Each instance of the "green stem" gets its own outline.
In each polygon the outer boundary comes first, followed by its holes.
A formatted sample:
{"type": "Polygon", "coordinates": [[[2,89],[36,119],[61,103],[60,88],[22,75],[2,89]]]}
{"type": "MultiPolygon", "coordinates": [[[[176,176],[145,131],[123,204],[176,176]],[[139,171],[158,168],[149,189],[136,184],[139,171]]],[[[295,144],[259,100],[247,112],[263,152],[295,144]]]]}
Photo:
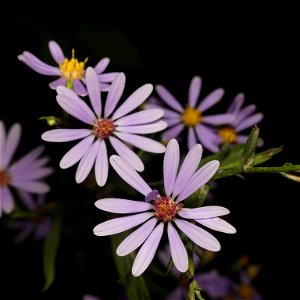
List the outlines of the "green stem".
{"type": "Polygon", "coordinates": [[[300,171],[300,165],[284,165],[286,166],[274,167],[251,167],[244,170],[240,167],[230,168],[231,169],[222,170],[213,177],[213,180],[219,179],[221,178],[239,174],[244,173],[274,173],[287,172],[300,171]]]}
{"type": "Polygon", "coordinates": [[[188,243],[188,271],[189,285],[188,299],[191,300],[195,300],[194,280],[194,270],[193,253],[194,247],[192,242],[190,240],[188,243]]]}

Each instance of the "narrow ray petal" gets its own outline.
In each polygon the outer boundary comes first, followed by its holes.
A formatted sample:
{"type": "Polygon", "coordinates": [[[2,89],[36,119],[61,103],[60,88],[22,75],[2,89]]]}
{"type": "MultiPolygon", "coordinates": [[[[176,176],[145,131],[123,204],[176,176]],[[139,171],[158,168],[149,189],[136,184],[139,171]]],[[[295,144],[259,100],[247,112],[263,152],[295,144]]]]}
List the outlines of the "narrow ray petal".
{"type": "Polygon", "coordinates": [[[202,81],[200,77],[196,76],[192,79],[192,80],[190,84],[189,91],[188,100],[189,98],[189,106],[193,108],[194,108],[196,104],[199,97],[201,91],[202,81]]]}
{"type": "Polygon", "coordinates": [[[217,218],[205,219],[197,220],[195,221],[211,229],[229,234],[233,234],[236,233],[236,229],[230,224],[224,220],[220,218],[216,217],[217,218]]]}
{"type": "Polygon", "coordinates": [[[176,125],[173,127],[165,131],[163,135],[162,134],[162,139],[165,141],[169,141],[170,139],[175,138],[179,135],[180,135],[180,134],[184,128],[184,125],[180,123],[181,124],[176,125]]]}
{"type": "Polygon", "coordinates": [[[199,140],[204,147],[205,148],[214,153],[219,151],[220,138],[216,133],[214,133],[213,129],[203,125],[204,124],[200,124],[195,127],[197,136],[199,140]]]}
{"type": "Polygon", "coordinates": [[[250,117],[249,117],[241,122],[236,128],[236,131],[239,132],[243,130],[253,126],[258,123],[263,119],[263,115],[262,113],[258,113],[254,115],[250,117]]]}
{"type": "Polygon", "coordinates": [[[100,88],[97,75],[94,69],[90,67],[86,69],[86,83],[89,96],[91,103],[95,113],[98,118],[101,117],[102,108],[101,103],[101,97],[100,88]]]}
{"type": "Polygon", "coordinates": [[[152,190],[149,186],[144,180],[125,160],[120,157],[116,155],[112,155],[110,158],[110,162],[112,166],[121,178],[125,181],[131,186],[142,194],[145,195],[149,194],[152,190]]]}
{"type": "Polygon", "coordinates": [[[179,112],[183,112],[184,110],[180,103],[178,101],[164,86],[160,85],[156,85],[155,88],[155,89],[157,93],[165,103],[173,109],[179,112]]]}
{"type": "Polygon", "coordinates": [[[158,132],[163,130],[167,127],[167,123],[163,121],[157,121],[157,122],[149,124],[132,126],[117,126],[116,130],[122,132],[134,133],[139,134],[146,134],[158,132]]]}
{"type": "Polygon", "coordinates": [[[224,90],[222,88],[218,88],[220,89],[217,89],[212,92],[203,99],[199,105],[198,108],[201,112],[203,112],[205,111],[214,105],[218,102],[220,101],[224,94],[224,90]]]}
{"type": "Polygon", "coordinates": [[[122,256],[124,256],[130,253],[135,250],[141,245],[143,244],[153,230],[157,222],[157,218],[152,218],[140,227],[137,229],[126,238],[122,241],[122,242],[118,247],[116,251],[117,255],[122,256]]]}
{"type": "Polygon", "coordinates": [[[146,221],[155,214],[152,212],[145,212],[143,213],[142,213],[130,216],[116,218],[111,220],[106,221],[97,225],[93,230],[94,234],[98,236],[104,236],[116,234],[125,231],[138,225],[146,221]]]}
{"type": "Polygon", "coordinates": [[[168,224],[168,236],[170,247],[171,256],[175,266],[180,272],[186,272],[188,268],[188,257],[187,252],[183,243],[180,237],[175,229],[172,225],[170,221],[168,224]]]}
{"type": "Polygon", "coordinates": [[[190,150],[197,142],[195,131],[196,130],[192,127],[191,126],[188,130],[188,149],[190,150]]]}
{"type": "Polygon", "coordinates": [[[108,161],[107,149],[106,144],[104,140],[101,140],[96,159],[95,166],[95,176],[97,184],[101,187],[105,185],[108,177],[109,166],[108,161]]]}
{"type": "Polygon", "coordinates": [[[132,268],[132,274],[136,277],[141,275],[147,268],[151,262],[152,261],[157,249],[162,236],[164,227],[163,223],[160,223],[152,232],[148,238],[139,251],[134,261],[132,268]]]}
{"type": "Polygon", "coordinates": [[[191,208],[193,209],[188,208],[184,208],[179,211],[178,213],[181,217],[189,219],[203,219],[214,218],[216,217],[225,215],[230,213],[228,209],[220,206],[203,206],[205,207],[191,208]]]}
{"type": "Polygon", "coordinates": [[[204,123],[212,125],[219,125],[230,124],[234,121],[235,117],[235,115],[231,114],[220,114],[216,115],[204,116],[202,119],[204,123]]]}
{"type": "Polygon", "coordinates": [[[55,41],[49,41],[48,45],[49,47],[50,52],[53,58],[57,64],[60,64],[64,62],[65,57],[61,48],[55,41]]]}
{"type": "Polygon", "coordinates": [[[99,61],[95,67],[95,70],[97,74],[99,74],[103,73],[103,72],[107,67],[110,61],[110,59],[106,57],[103,58],[99,61]]]}
{"type": "Polygon", "coordinates": [[[175,219],[174,220],[175,224],[177,225],[179,229],[189,237],[194,243],[203,248],[210,251],[216,252],[220,250],[221,248],[220,244],[216,238],[212,235],[198,226],[195,225],[183,220],[175,219]]]}
{"type": "Polygon", "coordinates": [[[46,131],[46,132],[42,134],[41,138],[45,141],[54,142],[64,142],[71,141],[84,138],[88,136],[89,135],[91,135],[92,131],[88,129],[54,129],[52,130],[46,131]]]}

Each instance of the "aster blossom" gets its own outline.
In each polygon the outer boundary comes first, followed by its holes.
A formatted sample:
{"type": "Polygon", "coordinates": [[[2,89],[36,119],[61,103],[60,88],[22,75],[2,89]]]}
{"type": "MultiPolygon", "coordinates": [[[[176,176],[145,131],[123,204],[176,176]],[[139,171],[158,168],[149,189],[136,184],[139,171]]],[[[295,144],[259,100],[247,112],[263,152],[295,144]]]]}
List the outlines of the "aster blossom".
{"type": "Polygon", "coordinates": [[[83,182],[91,171],[94,164],[96,181],[99,186],[104,186],[107,180],[109,167],[108,160],[107,142],[109,142],[117,153],[126,160],[134,168],[138,171],[143,171],[144,167],[143,163],[137,154],[130,149],[125,143],[128,143],[147,152],[158,153],[163,153],[165,150],[165,146],[158,142],[146,137],[139,135],[157,132],[166,128],[166,122],[158,120],[163,116],[163,111],[159,109],[150,109],[137,112],[131,113],[147,99],[153,89],[152,84],[146,84],[138,89],[130,96],[116,109],[122,95],[125,85],[125,77],[124,73],[120,73],[113,82],[107,96],[104,109],[102,109],[101,96],[101,90],[95,70],[89,66],[86,73],[86,79],[89,98],[93,110],[77,95],[69,89],[61,86],[56,89],[58,94],[56,98],[59,105],[68,113],[79,120],[89,125],[89,128],[81,129],[56,129],[45,132],[42,136],[42,140],[53,142],[63,142],[83,139],[66,153],[60,162],[60,167],[64,169],[69,167],[80,161],[77,169],[75,178],[77,183],[83,182]]]}
{"type": "Polygon", "coordinates": [[[121,177],[136,190],[145,196],[145,202],[116,198],[107,198],[98,200],[95,204],[97,208],[108,212],[134,215],[117,218],[101,223],[94,228],[94,235],[101,236],[116,234],[140,225],[142,225],[121,242],[116,251],[118,256],[125,256],[141,246],[133,263],[132,272],[133,276],[139,276],[146,270],[154,257],[166,224],[172,260],[176,268],[182,273],[188,270],[188,257],[186,249],[176,229],[181,231],[196,244],[205,249],[216,252],[220,250],[220,244],[216,238],[204,229],[190,222],[192,220],[199,224],[215,230],[227,233],[236,233],[235,227],[218,217],[228,214],[229,210],[220,206],[210,206],[195,208],[184,208],[182,202],[209,181],[219,168],[219,161],[214,160],[209,162],[197,170],[202,154],[202,146],[198,144],[194,145],[186,156],[177,175],[180,157],[179,144],[174,138],[168,144],[164,158],[163,167],[164,186],[165,194],[161,196],[157,191],[152,189],[130,165],[120,157],[114,155],[110,159],[112,166],[121,177]]]}
{"type": "MultiPolygon", "coordinates": [[[[49,65],[43,62],[31,53],[26,51],[19,55],[18,59],[38,73],[49,76],[59,76],[60,78],[54,81],[49,84],[50,88],[55,89],[60,85],[72,88],[78,95],[83,96],[87,95],[87,90],[84,84],[85,82],[85,66],[87,59],[85,61],[81,62],[76,58],[74,48],[72,51],[72,58],[70,59],[66,58],[60,46],[54,41],[49,41],[48,45],[52,57],[58,66],[49,65]]],[[[113,72],[111,73],[103,73],[107,67],[110,61],[109,58],[105,57],[98,62],[95,68],[99,82],[103,91],[108,91],[109,85],[114,79],[118,73],[113,72]]]]}
{"type": "Polygon", "coordinates": [[[245,95],[243,93],[239,93],[234,99],[229,107],[228,106],[227,112],[233,115],[234,117],[232,121],[217,128],[217,132],[220,138],[219,144],[232,143],[242,143],[240,144],[246,143],[248,136],[240,133],[242,131],[253,126],[258,123],[263,119],[263,113],[255,113],[256,107],[255,105],[248,105],[243,108],[242,107],[244,103],[245,99],[245,95]]]}
{"type": "Polygon", "coordinates": [[[35,199],[32,194],[25,192],[20,191],[19,194],[20,198],[27,209],[30,217],[19,220],[11,221],[9,222],[8,226],[13,229],[20,230],[15,239],[15,243],[19,243],[23,241],[32,234],[35,240],[40,240],[45,238],[48,234],[50,230],[52,225],[52,218],[44,213],[45,199],[45,194],[39,194],[35,199]]]}
{"type": "Polygon", "coordinates": [[[188,131],[187,136],[187,141],[189,149],[198,142],[199,142],[207,149],[212,152],[217,152],[218,150],[217,142],[219,141],[219,137],[214,134],[214,127],[212,126],[227,124],[233,120],[232,114],[205,115],[206,111],[214,105],[219,102],[224,94],[224,91],[221,87],[213,91],[200,102],[198,100],[201,91],[202,81],[200,77],[194,76],[190,84],[188,95],[188,102],[184,108],[176,98],[162,85],[156,85],[155,89],[160,98],[169,108],[162,107],[157,101],[157,99],[153,98],[154,102],[149,106],[161,107],[164,111],[164,119],[167,123],[169,128],[162,136],[163,140],[168,141],[173,138],[180,136],[185,127],[188,131]]]}
{"type": "Polygon", "coordinates": [[[14,209],[14,200],[11,188],[32,193],[41,194],[48,192],[50,188],[44,181],[44,177],[52,173],[53,169],[45,166],[49,159],[48,157],[44,156],[40,157],[45,147],[40,146],[32,150],[28,154],[13,162],[13,157],[20,141],[21,135],[21,125],[18,123],[13,124],[7,134],[5,130],[4,123],[0,120],[0,216],[3,212],[8,214],[14,209]]]}

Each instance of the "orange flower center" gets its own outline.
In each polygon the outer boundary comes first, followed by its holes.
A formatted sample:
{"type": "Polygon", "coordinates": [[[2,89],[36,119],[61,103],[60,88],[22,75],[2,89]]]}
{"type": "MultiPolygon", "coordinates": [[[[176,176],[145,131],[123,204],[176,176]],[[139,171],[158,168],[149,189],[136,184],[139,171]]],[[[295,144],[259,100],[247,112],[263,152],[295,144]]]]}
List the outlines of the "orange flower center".
{"type": "Polygon", "coordinates": [[[98,137],[102,139],[106,138],[114,131],[115,127],[115,126],[112,120],[103,118],[98,120],[94,123],[94,134],[98,137]]]}
{"type": "Polygon", "coordinates": [[[184,124],[189,127],[193,127],[197,125],[197,124],[201,122],[202,118],[201,116],[201,112],[197,109],[187,106],[183,113],[182,114],[181,119],[184,124]]]}
{"type": "Polygon", "coordinates": [[[9,185],[10,181],[10,177],[8,173],[5,171],[0,170],[0,187],[3,187],[9,185]]]}
{"type": "Polygon", "coordinates": [[[228,126],[224,126],[219,129],[218,133],[222,140],[223,145],[224,144],[229,143],[233,143],[237,142],[237,134],[233,128],[228,126]]]}
{"type": "Polygon", "coordinates": [[[168,222],[174,219],[176,215],[176,213],[184,206],[181,203],[177,204],[176,203],[172,198],[168,197],[159,197],[159,196],[154,199],[154,207],[155,215],[160,221],[164,222],[168,222]]]}

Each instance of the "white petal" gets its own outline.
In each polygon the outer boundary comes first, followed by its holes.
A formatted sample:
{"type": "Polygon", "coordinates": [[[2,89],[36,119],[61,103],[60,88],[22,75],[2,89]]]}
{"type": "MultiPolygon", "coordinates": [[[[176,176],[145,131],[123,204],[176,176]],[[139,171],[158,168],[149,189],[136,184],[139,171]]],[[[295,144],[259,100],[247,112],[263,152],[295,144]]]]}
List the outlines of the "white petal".
{"type": "Polygon", "coordinates": [[[149,138],[133,134],[122,132],[114,132],[114,134],[122,140],[138,148],[148,152],[155,153],[164,153],[165,151],[165,146],[162,144],[156,141],[149,138]]]}
{"type": "Polygon", "coordinates": [[[120,157],[116,155],[112,155],[110,158],[110,162],[112,166],[121,178],[125,181],[131,186],[142,194],[145,195],[149,194],[152,190],[149,186],[139,174],[134,170],[132,166],[128,164],[125,160],[120,157]]]}
{"type": "Polygon", "coordinates": [[[60,166],[63,170],[70,167],[77,163],[85,154],[88,150],[92,144],[95,138],[94,135],[91,135],[85,138],[69,150],[63,157],[60,162],[60,166]]]}
{"type": "Polygon", "coordinates": [[[184,208],[178,212],[179,215],[184,218],[191,219],[203,219],[212,218],[225,215],[231,213],[228,209],[221,206],[204,206],[206,207],[191,208],[193,209],[188,208],[184,208]]]}
{"type": "Polygon", "coordinates": [[[106,144],[104,140],[102,140],[101,139],[95,164],[95,175],[97,184],[101,187],[105,185],[107,180],[109,167],[108,162],[107,149],[106,144]]]}
{"type": "Polygon", "coordinates": [[[146,134],[158,132],[163,130],[167,127],[167,123],[163,121],[159,121],[154,123],[149,124],[133,126],[117,126],[116,129],[118,131],[131,133],[142,134],[146,134]]]}
{"type": "Polygon", "coordinates": [[[129,113],[143,103],[149,96],[153,90],[153,86],[150,84],[145,84],[128,97],[125,101],[116,111],[113,115],[112,118],[114,120],[119,118],[129,113]]]}
{"type": "Polygon", "coordinates": [[[186,189],[184,188],[191,179],[198,167],[202,156],[202,146],[199,144],[195,144],[191,149],[186,156],[179,171],[174,187],[172,196],[175,197],[181,192],[186,189]]]}
{"type": "Polygon", "coordinates": [[[172,259],[176,268],[181,272],[186,272],[188,268],[188,257],[187,252],[183,243],[177,232],[172,225],[170,221],[168,224],[168,236],[170,247],[170,248],[172,259]]]}
{"type": "Polygon", "coordinates": [[[75,177],[76,182],[79,183],[83,182],[89,174],[93,166],[99,149],[100,143],[100,141],[98,140],[92,144],[89,149],[80,161],[80,162],[77,169],[75,177]]]}
{"type": "Polygon", "coordinates": [[[164,115],[164,111],[162,109],[154,108],[152,109],[148,109],[131,114],[121,118],[115,121],[114,122],[115,125],[124,126],[128,126],[144,124],[150,123],[155,121],[159,119],[164,115]]]}
{"type": "Polygon", "coordinates": [[[179,163],[180,155],[180,151],[178,143],[176,139],[172,139],[168,144],[166,150],[163,163],[164,184],[165,192],[167,196],[170,196],[173,190],[174,185],[176,178],[179,163]]]}
{"type": "Polygon", "coordinates": [[[132,233],[125,239],[122,242],[118,247],[116,251],[117,255],[122,256],[124,256],[130,253],[139,247],[148,237],[154,228],[157,222],[157,218],[152,218],[132,233]]]}
{"type": "Polygon", "coordinates": [[[45,141],[54,142],[64,142],[71,141],[87,137],[89,135],[93,132],[92,131],[88,129],[55,129],[47,131],[46,132],[42,134],[41,138],[45,141]]]}
{"type": "Polygon", "coordinates": [[[203,248],[214,252],[219,251],[221,248],[220,244],[216,238],[208,232],[197,226],[184,220],[174,219],[175,224],[177,225],[179,229],[189,237],[194,243],[203,248]]]}
{"type": "Polygon", "coordinates": [[[150,212],[146,212],[135,215],[117,218],[101,223],[95,227],[93,231],[95,235],[100,236],[104,236],[116,234],[125,231],[138,225],[144,222],[154,215],[154,213],[150,212]]]}
{"type": "Polygon", "coordinates": [[[144,165],[142,161],[136,153],[134,152],[126,145],[118,139],[112,136],[110,136],[109,139],[113,147],[119,156],[128,162],[133,168],[139,172],[142,172],[144,169],[144,165]]]}
{"type": "Polygon", "coordinates": [[[96,201],[95,204],[96,207],[104,211],[115,213],[132,213],[143,212],[154,208],[152,204],[141,201],[130,200],[118,198],[105,198],[96,201]]]}
{"type": "Polygon", "coordinates": [[[133,264],[132,271],[133,276],[137,277],[141,275],[147,268],[151,262],[152,261],[157,249],[163,233],[163,229],[164,227],[163,223],[160,223],[152,232],[148,238],[139,251],[135,259],[133,264]]]}
{"type": "Polygon", "coordinates": [[[187,184],[185,185],[184,190],[181,191],[176,201],[177,203],[185,199],[191,195],[198,189],[208,182],[218,170],[220,164],[219,161],[213,160],[215,161],[211,161],[206,164],[195,173],[187,184]]]}
{"type": "Polygon", "coordinates": [[[216,218],[207,219],[197,220],[195,221],[211,229],[222,232],[230,234],[232,234],[236,233],[236,229],[230,224],[224,220],[220,218],[216,217],[216,218]]]}

